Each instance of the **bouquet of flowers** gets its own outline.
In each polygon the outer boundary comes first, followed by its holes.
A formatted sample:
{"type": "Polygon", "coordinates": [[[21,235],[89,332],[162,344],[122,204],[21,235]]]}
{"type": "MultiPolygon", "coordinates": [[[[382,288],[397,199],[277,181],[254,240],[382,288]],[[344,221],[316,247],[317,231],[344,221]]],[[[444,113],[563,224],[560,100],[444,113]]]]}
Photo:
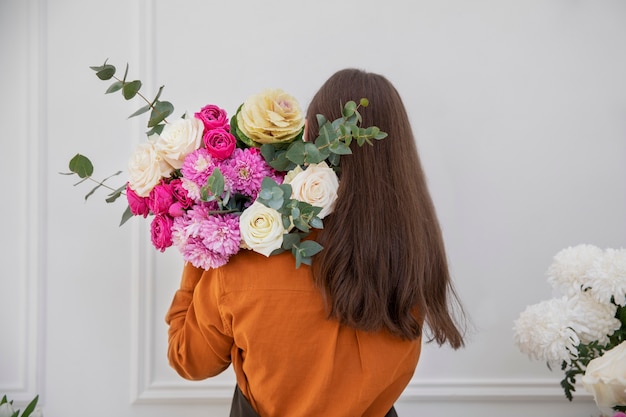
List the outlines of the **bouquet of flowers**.
{"type": "Polygon", "coordinates": [[[316,115],[320,128],[318,137],[312,142],[303,142],[304,116],[296,99],[279,89],[265,90],[246,99],[229,120],[226,110],[214,104],[204,106],[192,115],[185,114],[176,120],[168,121],[175,108],[170,102],[160,100],[162,86],[153,100],[149,100],[139,92],[142,85],[140,80],[127,81],[128,64],[123,78],[116,77],[116,68],[105,61],[103,65],[91,67],[101,80],[114,80],[105,93],[121,92],[126,100],[139,97],[147,103],[130,117],[150,112],[148,124],[147,141],[140,143],[130,158],[127,183],[118,188],[109,187],[105,182],[122,171],[100,181],[93,179],[93,165],[87,156],[78,154],[71,159],[67,175],[78,175],[81,179],[76,185],[86,180],[96,181],[97,185],[84,198],[90,197],[100,186],[110,189],[106,202],[112,202],[122,195],[126,195],[128,206],[122,217],[121,225],[134,216],[151,217],[151,241],[155,248],[162,251],[171,246],[177,247],[185,260],[200,268],[207,269],[222,266],[243,247],[268,256],[290,250],[294,255],[297,268],[303,263],[310,264],[312,256],[322,250],[321,244],[306,238],[311,229],[323,228],[322,219],[333,211],[339,182],[336,172],[342,155],[351,154],[350,145],[353,140],[360,146],[385,138],[386,134],[376,127],[361,128],[362,119],[358,110],[370,103],[363,97],[358,104],[352,100],[343,105],[341,118],[329,122],[323,115],[316,115]]]}
{"type": "Polygon", "coordinates": [[[601,249],[592,245],[583,244],[565,249],[557,253],[547,271],[547,279],[553,288],[563,295],[526,307],[514,324],[515,341],[519,349],[533,359],[546,361],[549,368],[557,363],[565,374],[561,384],[568,399],[572,400],[577,376],[582,375],[581,381],[585,389],[592,393],[599,408],[608,416],[616,410],[626,411],[626,249],[601,249]]]}

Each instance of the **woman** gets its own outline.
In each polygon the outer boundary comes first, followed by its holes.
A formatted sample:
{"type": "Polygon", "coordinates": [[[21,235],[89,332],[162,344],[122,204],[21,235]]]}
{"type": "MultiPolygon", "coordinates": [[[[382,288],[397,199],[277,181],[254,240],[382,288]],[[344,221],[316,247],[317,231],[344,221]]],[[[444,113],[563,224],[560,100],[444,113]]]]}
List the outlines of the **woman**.
{"type": "Polygon", "coordinates": [[[448,343],[455,349],[464,345],[463,336],[453,316],[457,299],[451,284],[441,232],[422,170],[409,120],[398,92],[385,77],[349,68],[334,74],[314,96],[307,113],[307,139],[315,139],[318,128],[315,114],[323,114],[330,120],[340,117],[341,103],[366,97],[372,105],[360,110],[364,125],[375,125],[389,134],[386,139],[361,147],[352,144],[353,155],[342,157],[338,198],[333,213],[324,219],[324,228],[311,235],[325,248],[313,260],[312,266],[303,265],[296,269],[290,252],[268,257],[249,251],[241,251],[221,268],[205,271],[186,264],[181,283],[166,318],[169,327],[169,360],[179,374],[187,379],[202,379],[219,374],[232,363],[238,381],[231,415],[289,416],[396,416],[393,405],[411,379],[418,361],[425,326],[438,344],[448,343]]]}

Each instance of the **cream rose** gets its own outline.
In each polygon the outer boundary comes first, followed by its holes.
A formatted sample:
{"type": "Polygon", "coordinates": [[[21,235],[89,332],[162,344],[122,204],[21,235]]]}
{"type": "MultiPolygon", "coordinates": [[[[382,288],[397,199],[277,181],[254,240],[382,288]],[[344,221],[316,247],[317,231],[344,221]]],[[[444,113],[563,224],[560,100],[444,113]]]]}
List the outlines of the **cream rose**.
{"type": "Polygon", "coordinates": [[[258,144],[279,143],[289,143],[301,132],[304,125],[304,116],[296,99],[279,89],[264,90],[264,91],[248,98],[243,104],[237,115],[237,126],[247,137],[258,144]]]}
{"type": "Polygon", "coordinates": [[[322,219],[333,211],[337,195],[337,191],[339,184],[338,178],[334,170],[327,165],[325,161],[321,163],[309,165],[306,169],[298,173],[288,182],[292,188],[292,198],[305,202],[318,207],[323,208],[317,216],[322,219]]]}
{"type": "Polygon", "coordinates": [[[270,208],[259,202],[255,201],[251,206],[244,210],[240,217],[240,230],[241,236],[247,248],[251,249],[266,256],[270,256],[271,252],[281,247],[285,230],[283,227],[281,214],[274,209],[270,208]]]}
{"type": "Polygon", "coordinates": [[[605,414],[611,415],[612,407],[616,405],[626,405],[626,341],[606,352],[601,356],[590,361],[582,378],[581,381],[585,389],[594,395],[594,398],[597,405],[605,414]]]}
{"type": "Polygon", "coordinates": [[[129,184],[138,196],[147,197],[156,184],[164,177],[168,177],[174,169],[174,168],[163,159],[161,155],[156,152],[153,140],[148,140],[150,141],[139,144],[131,156],[128,167],[129,175],[129,184]]]}
{"type": "Polygon", "coordinates": [[[166,124],[161,133],[157,138],[155,142],[155,148],[157,153],[166,161],[176,169],[181,168],[185,157],[192,152],[200,147],[202,140],[204,125],[202,121],[194,117],[177,120],[171,123],[166,124]]]}

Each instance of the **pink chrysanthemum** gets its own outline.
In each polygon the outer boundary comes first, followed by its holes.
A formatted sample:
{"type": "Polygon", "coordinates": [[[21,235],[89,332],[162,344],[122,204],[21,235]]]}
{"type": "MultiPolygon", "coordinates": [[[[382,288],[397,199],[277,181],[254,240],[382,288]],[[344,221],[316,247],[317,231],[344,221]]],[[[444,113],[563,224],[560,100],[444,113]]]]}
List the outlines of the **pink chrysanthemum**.
{"type": "Polygon", "coordinates": [[[223,161],[220,167],[225,178],[233,193],[240,193],[255,199],[260,191],[262,181],[265,176],[270,176],[274,174],[273,170],[265,161],[258,148],[247,148],[245,149],[236,149],[228,160],[223,161]]]}
{"type": "Polygon", "coordinates": [[[240,234],[238,224],[238,217],[234,215],[218,215],[209,213],[216,208],[212,203],[203,203],[194,206],[182,216],[175,219],[172,228],[172,240],[182,254],[185,260],[191,262],[194,266],[205,269],[216,268],[225,264],[229,258],[239,250],[240,234]]]}
{"type": "Polygon", "coordinates": [[[208,178],[212,173],[217,164],[209,153],[205,148],[199,148],[188,155],[185,159],[181,168],[181,172],[184,178],[195,183],[201,187],[205,185],[208,178]]]}
{"type": "Polygon", "coordinates": [[[199,233],[202,238],[202,243],[210,250],[216,253],[226,256],[231,256],[238,252],[240,243],[239,218],[237,215],[229,214],[224,215],[217,215],[211,216],[201,224],[199,233]]]}

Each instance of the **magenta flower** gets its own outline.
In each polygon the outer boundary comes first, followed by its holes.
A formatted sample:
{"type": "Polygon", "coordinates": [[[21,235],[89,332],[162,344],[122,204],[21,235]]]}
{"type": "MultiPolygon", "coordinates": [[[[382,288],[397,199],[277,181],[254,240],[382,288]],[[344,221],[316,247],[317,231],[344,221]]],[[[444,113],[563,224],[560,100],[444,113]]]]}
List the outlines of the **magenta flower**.
{"type": "Polygon", "coordinates": [[[173,219],[165,214],[161,214],[155,216],[151,223],[151,240],[154,247],[160,251],[163,252],[172,245],[172,233],[173,219]]]}
{"type": "Polygon", "coordinates": [[[195,206],[184,215],[174,219],[172,230],[172,240],[182,254],[185,260],[191,262],[194,266],[205,269],[216,268],[225,264],[231,255],[235,254],[239,250],[240,236],[237,215],[216,215],[210,214],[210,205],[202,204],[195,206]]]}
{"type": "Polygon", "coordinates": [[[151,211],[156,215],[167,213],[169,211],[169,207],[173,204],[174,198],[171,185],[165,182],[166,181],[162,181],[154,187],[151,191],[148,198],[148,205],[151,211]]]}
{"type": "Polygon", "coordinates": [[[202,242],[206,248],[216,253],[229,257],[238,252],[241,239],[239,228],[239,216],[232,214],[216,215],[211,216],[201,224],[199,233],[202,238],[202,242]]]}
{"type": "Polygon", "coordinates": [[[181,172],[183,177],[194,182],[200,186],[205,185],[207,179],[211,174],[217,165],[213,158],[205,148],[200,148],[189,154],[185,159],[181,168],[181,172]]]}
{"type": "Polygon", "coordinates": [[[230,156],[233,152],[236,146],[236,138],[226,130],[222,129],[214,129],[212,130],[206,130],[203,139],[204,144],[210,155],[219,160],[222,160],[230,156]]]}
{"type": "Polygon", "coordinates": [[[229,130],[229,126],[228,119],[226,111],[215,105],[210,104],[203,107],[200,111],[195,113],[195,117],[201,120],[204,125],[206,130],[218,129],[222,129],[229,130]]]}
{"type": "Polygon", "coordinates": [[[126,195],[129,206],[132,214],[138,216],[136,215],[140,215],[146,218],[150,213],[150,209],[148,205],[148,197],[142,197],[136,194],[136,193],[127,183],[126,190],[126,195]]]}
{"type": "Polygon", "coordinates": [[[224,161],[221,165],[221,169],[225,178],[230,186],[233,193],[240,193],[248,196],[255,200],[260,190],[262,181],[265,176],[269,176],[273,174],[273,170],[265,161],[258,148],[251,148],[241,149],[237,148],[233,153],[230,159],[224,161]]]}
{"type": "Polygon", "coordinates": [[[176,201],[179,202],[181,207],[186,209],[191,207],[194,203],[194,200],[183,186],[181,179],[177,178],[169,182],[172,188],[172,193],[176,201]]]}

